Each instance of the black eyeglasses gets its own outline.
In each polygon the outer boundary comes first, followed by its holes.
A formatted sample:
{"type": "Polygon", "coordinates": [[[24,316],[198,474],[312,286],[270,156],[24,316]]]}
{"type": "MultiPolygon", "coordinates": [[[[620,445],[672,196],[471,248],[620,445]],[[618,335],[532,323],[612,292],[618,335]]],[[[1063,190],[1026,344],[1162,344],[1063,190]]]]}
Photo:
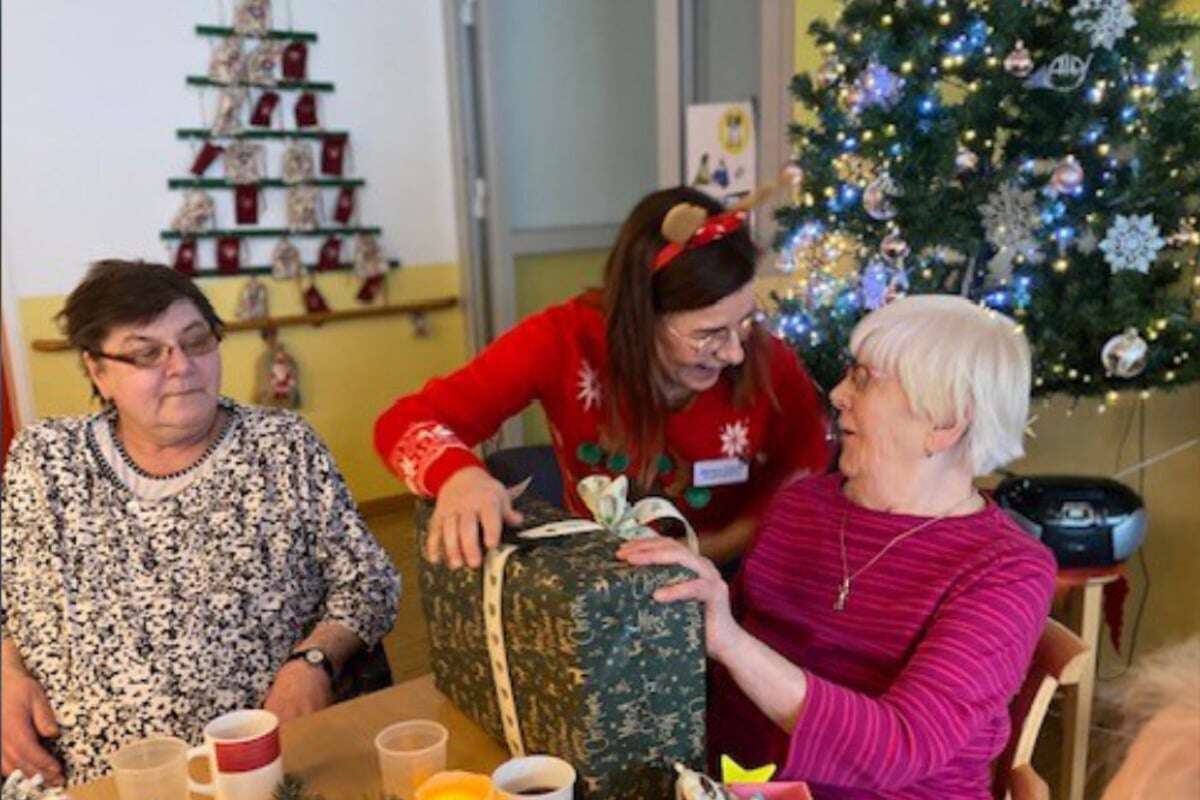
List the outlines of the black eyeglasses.
{"type": "Polygon", "coordinates": [[[162,343],[151,343],[129,352],[120,354],[91,350],[87,352],[93,357],[125,363],[140,369],[149,369],[161,367],[168,361],[172,352],[177,349],[190,358],[197,358],[211,353],[219,347],[220,337],[215,331],[208,330],[202,333],[187,336],[176,344],[162,343]]]}

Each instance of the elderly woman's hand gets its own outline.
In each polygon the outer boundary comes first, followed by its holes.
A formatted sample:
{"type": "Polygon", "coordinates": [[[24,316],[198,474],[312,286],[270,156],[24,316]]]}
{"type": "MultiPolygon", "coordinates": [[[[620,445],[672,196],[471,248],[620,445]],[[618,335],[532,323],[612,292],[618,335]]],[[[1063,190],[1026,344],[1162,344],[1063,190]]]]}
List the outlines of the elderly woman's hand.
{"type": "Polygon", "coordinates": [[[696,574],[696,578],[657,589],[653,598],[660,602],[672,602],[684,600],[697,600],[704,603],[706,647],[709,657],[721,662],[732,652],[743,631],[733,618],[730,607],[728,588],[713,562],[693,552],[682,542],[661,536],[627,541],[617,550],[617,557],[633,565],[673,564],[685,567],[696,574]]]}
{"type": "Polygon", "coordinates": [[[331,682],[324,670],[306,663],[302,660],[294,660],[286,663],[280,668],[263,704],[263,708],[276,714],[281,722],[303,716],[320,710],[330,705],[334,700],[331,682]]]}
{"type": "Polygon", "coordinates": [[[55,717],[39,682],[21,669],[4,668],[2,682],[2,698],[0,702],[0,731],[3,774],[7,776],[18,769],[26,776],[42,774],[47,784],[55,787],[63,782],[62,766],[40,745],[39,737],[54,737],[59,733],[55,717]]]}
{"type": "Polygon", "coordinates": [[[480,541],[481,531],[484,545],[490,549],[498,545],[504,523],[519,524],[523,516],[512,508],[512,492],[480,467],[467,467],[455,473],[443,485],[437,497],[436,506],[430,521],[425,551],[427,560],[436,563],[444,556],[450,567],[457,569],[464,563],[476,569],[483,562],[480,541]]]}

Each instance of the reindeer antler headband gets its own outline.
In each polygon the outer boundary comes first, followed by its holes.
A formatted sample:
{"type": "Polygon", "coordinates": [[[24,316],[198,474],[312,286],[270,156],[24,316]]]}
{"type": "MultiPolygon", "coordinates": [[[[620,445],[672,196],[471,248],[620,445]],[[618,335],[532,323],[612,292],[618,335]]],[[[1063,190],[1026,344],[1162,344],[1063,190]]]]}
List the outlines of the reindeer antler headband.
{"type": "Polygon", "coordinates": [[[659,250],[651,267],[651,273],[659,271],[685,251],[695,249],[721,239],[743,227],[749,210],[766,200],[778,187],[774,184],[768,184],[749,195],[726,211],[711,215],[702,207],[689,203],[679,203],[672,207],[665,216],[661,225],[661,235],[669,242],[659,250]]]}

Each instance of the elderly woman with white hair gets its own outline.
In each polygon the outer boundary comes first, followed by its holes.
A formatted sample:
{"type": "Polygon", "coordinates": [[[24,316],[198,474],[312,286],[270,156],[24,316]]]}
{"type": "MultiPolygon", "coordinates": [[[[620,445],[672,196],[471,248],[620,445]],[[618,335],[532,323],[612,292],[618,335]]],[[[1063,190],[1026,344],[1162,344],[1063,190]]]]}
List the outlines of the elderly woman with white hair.
{"type": "Polygon", "coordinates": [[[1021,455],[1030,384],[1030,355],[1025,339],[1012,321],[956,297],[936,295],[903,298],[866,316],[852,333],[850,366],[832,394],[842,436],[839,473],[792,482],[774,497],[730,592],[713,565],[669,538],[645,539],[625,544],[618,555],[633,564],[681,564],[698,577],[657,591],[658,601],[701,600],[705,605],[706,643],[713,670],[709,755],[728,754],[746,766],[775,763],[780,777],[807,781],[824,798],[989,798],[992,763],[1009,737],[1008,704],[1020,685],[1048,613],[1055,573],[1053,556],[976,489],[972,480],[1021,455]]]}

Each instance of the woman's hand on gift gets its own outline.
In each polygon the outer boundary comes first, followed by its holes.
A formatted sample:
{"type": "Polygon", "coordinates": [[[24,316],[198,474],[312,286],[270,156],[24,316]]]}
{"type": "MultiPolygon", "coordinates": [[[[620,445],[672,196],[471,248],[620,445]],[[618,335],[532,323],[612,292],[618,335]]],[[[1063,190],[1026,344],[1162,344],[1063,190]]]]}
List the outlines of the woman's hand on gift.
{"type": "Polygon", "coordinates": [[[733,618],[730,606],[728,586],[711,560],[693,552],[682,542],[666,537],[656,536],[627,541],[617,550],[617,557],[633,565],[680,565],[695,573],[696,578],[660,588],[654,592],[654,599],[660,602],[673,602],[685,600],[697,600],[704,604],[706,647],[709,657],[724,662],[727,655],[733,652],[744,631],[733,618]]]}
{"type": "Polygon", "coordinates": [[[466,467],[453,474],[441,487],[430,522],[426,545],[426,558],[435,564],[444,557],[451,568],[460,568],[464,562],[471,568],[477,568],[482,564],[481,533],[483,545],[488,549],[496,547],[499,543],[504,523],[519,524],[523,516],[513,508],[513,492],[480,467],[466,467]]]}

